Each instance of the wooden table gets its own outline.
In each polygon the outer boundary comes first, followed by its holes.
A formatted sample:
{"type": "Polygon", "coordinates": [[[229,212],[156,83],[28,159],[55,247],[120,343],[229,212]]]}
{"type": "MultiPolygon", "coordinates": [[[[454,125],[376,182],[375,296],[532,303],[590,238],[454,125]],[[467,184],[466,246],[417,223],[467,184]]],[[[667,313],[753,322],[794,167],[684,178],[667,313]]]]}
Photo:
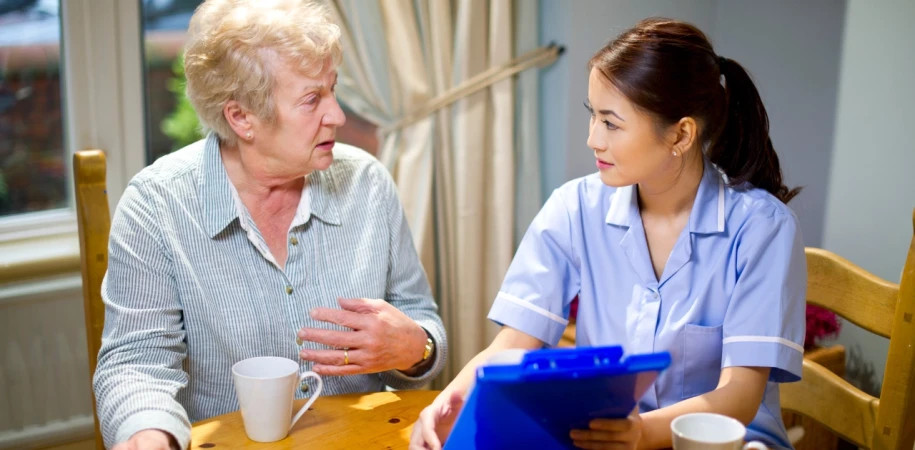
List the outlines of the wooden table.
{"type": "MultiPolygon", "coordinates": [[[[245,433],[241,415],[238,411],[197,422],[192,428],[191,449],[293,449],[300,448],[323,449],[404,449],[408,447],[412,426],[422,409],[431,403],[439,391],[417,390],[411,391],[383,392],[320,397],[298,422],[285,439],[270,443],[260,443],[249,440],[245,433]]],[[[295,401],[294,411],[303,405],[306,399],[295,401]]]]}

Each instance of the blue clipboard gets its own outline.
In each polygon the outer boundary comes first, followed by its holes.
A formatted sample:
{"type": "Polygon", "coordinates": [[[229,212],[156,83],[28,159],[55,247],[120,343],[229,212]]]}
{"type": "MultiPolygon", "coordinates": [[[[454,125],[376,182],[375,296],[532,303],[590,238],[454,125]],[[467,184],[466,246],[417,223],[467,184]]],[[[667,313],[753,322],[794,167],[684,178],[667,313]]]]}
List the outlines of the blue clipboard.
{"type": "Polygon", "coordinates": [[[523,448],[530,446],[539,450],[573,448],[569,433],[573,429],[586,429],[589,421],[595,418],[625,418],[657,377],[658,373],[670,365],[670,355],[666,352],[623,357],[623,349],[619,346],[570,349],[546,349],[526,352],[519,363],[504,365],[484,365],[477,369],[475,384],[445,444],[445,450],[523,448]]]}

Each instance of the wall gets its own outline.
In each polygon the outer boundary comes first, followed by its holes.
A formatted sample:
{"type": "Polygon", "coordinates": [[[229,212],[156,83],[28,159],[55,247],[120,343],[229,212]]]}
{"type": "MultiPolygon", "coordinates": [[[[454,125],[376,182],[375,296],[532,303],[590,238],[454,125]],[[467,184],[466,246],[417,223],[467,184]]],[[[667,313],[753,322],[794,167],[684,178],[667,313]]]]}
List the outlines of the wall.
{"type": "Polygon", "coordinates": [[[587,94],[587,62],[591,55],[610,39],[645,17],[664,16],[689,21],[705,31],[720,54],[733,58],[746,67],[754,78],[769,112],[771,135],[780,157],[787,184],[804,186],[804,192],[790,204],[798,214],[807,245],[818,246],[822,243],[823,220],[831,154],[839,61],[845,5],[844,1],[822,0],[804,2],[700,1],[583,1],[541,0],[541,42],[559,42],[567,48],[563,58],[543,73],[541,95],[544,189],[546,195],[565,181],[595,171],[592,153],[586,146],[588,116],[581,104],[587,94]]]}
{"type": "MultiPolygon", "coordinates": [[[[915,147],[910,133],[915,123],[915,84],[915,51],[912,44],[915,40],[915,2],[907,1],[868,2],[856,0],[849,2],[845,25],[844,46],[840,75],[835,141],[825,213],[824,246],[881,277],[898,282],[912,232],[912,210],[915,204],[915,147]]],[[[849,346],[859,345],[861,352],[875,365],[877,378],[882,379],[888,343],[847,323],[839,341],[849,346]]]]}
{"type": "Polygon", "coordinates": [[[0,284],[0,448],[37,448],[62,442],[91,438],[94,433],[85,331],[83,319],[81,280],[79,272],[66,275],[35,279],[14,283],[0,284]]]}
{"type": "Polygon", "coordinates": [[[540,105],[541,117],[541,161],[544,199],[557,187],[566,181],[595,171],[593,152],[586,146],[588,119],[583,103],[587,96],[587,63],[591,56],[611,39],[643,18],[651,16],[667,16],[688,20],[705,30],[714,29],[715,9],[716,2],[711,0],[653,1],[632,2],[620,0],[541,0],[540,30],[542,43],[557,42],[565,47],[565,53],[557,62],[542,72],[540,105]]]}
{"type": "Polygon", "coordinates": [[[830,163],[832,156],[835,112],[845,6],[845,1],[815,0],[800,2],[782,0],[762,2],[744,1],[719,1],[716,10],[716,28],[712,34],[716,51],[741,63],[753,77],[770,117],[770,135],[780,159],[786,186],[803,186],[802,193],[790,202],[800,221],[805,245],[821,247],[830,163]]]}

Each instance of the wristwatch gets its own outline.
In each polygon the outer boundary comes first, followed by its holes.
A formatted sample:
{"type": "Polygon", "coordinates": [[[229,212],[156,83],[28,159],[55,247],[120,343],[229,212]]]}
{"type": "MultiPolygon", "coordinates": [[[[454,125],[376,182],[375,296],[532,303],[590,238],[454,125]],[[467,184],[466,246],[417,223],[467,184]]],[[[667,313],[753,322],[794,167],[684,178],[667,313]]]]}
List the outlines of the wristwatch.
{"type": "Polygon", "coordinates": [[[427,338],[423,352],[422,359],[412,367],[416,367],[424,364],[431,358],[434,353],[435,349],[435,342],[432,338],[431,334],[423,327],[423,331],[427,334],[427,338]]]}
{"type": "Polygon", "coordinates": [[[432,338],[430,333],[424,329],[427,335],[427,338],[423,354],[422,359],[420,363],[427,361],[431,357],[434,352],[435,348],[435,344],[432,338]]]}

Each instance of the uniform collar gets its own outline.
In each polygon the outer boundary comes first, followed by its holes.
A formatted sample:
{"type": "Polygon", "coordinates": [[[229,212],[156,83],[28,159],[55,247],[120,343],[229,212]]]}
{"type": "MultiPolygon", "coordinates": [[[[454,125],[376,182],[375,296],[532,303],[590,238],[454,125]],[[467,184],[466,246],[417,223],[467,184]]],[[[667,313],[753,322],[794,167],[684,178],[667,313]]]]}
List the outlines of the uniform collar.
{"type": "MultiPolygon", "coordinates": [[[[722,175],[714,165],[706,159],[704,163],[704,169],[703,174],[689,219],[688,228],[691,233],[719,233],[725,231],[725,187],[722,175]]],[[[606,223],[619,226],[630,226],[630,221],[639,217],[637,190],[634,185],[617,188],[612,195],[606,218],[606,223]]]]}
{"type": "MultiPolygon", "coordinates": [[[[204,224],[208,237],[213,238],[231,224],[236,218],[240,218],[240,203],[235,189],[229,179],[221,158],[218,137],[212,132],[205,137],[204,148],[201,157],[201,176],[198,182],[198,192],[205,209],[204,224]]],[[[340,225],[340,216],[334,200],[337,191],[330,168],[326,171],[312,173],[304,187],[296,215],[293,220],[292,226],[304,224],[313,216],[329,224],[340,225]]]]}
{"type": "Polygon", "coordinates": [[[691,233],[709,234],[725,232],[725,184],[723,176],[716,166],[714,166],[707,158],[704,162],[704,171],[690,216],[688,226],[691,233]]]}
{"type": "Polygon", "coordinates": [[[638,210],[637,191],[634,185],[621,187],[616,189],[611,198],[610,205],[606,218],[606,223],[619,226],[629,226],[630,222],[630,217],[634,217],[638,218],[638,210]]]}

